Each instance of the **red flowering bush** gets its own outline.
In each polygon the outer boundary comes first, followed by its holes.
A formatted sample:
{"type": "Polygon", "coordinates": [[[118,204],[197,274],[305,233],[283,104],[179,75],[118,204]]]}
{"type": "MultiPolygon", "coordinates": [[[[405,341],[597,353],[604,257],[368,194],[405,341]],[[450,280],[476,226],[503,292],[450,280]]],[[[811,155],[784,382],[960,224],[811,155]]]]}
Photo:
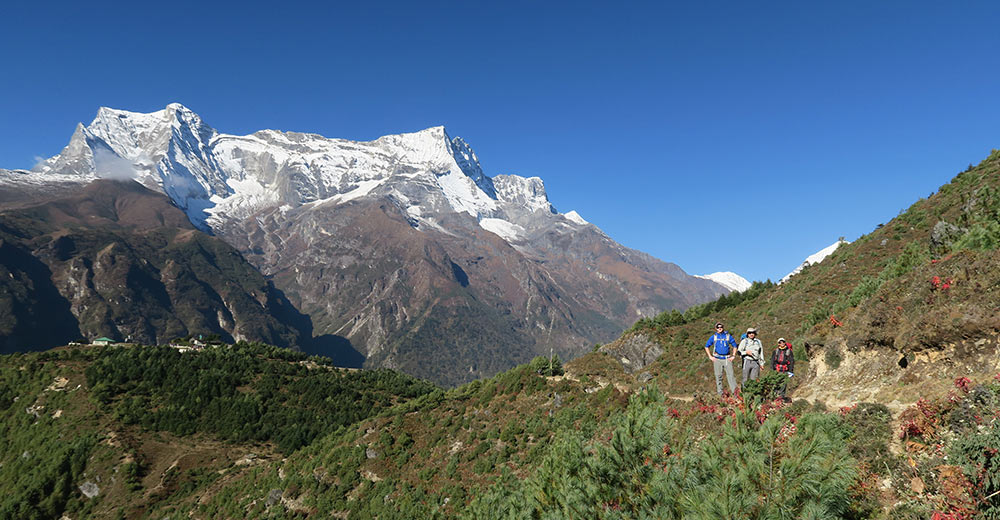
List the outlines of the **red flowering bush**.
{"type": "Polygon", "coordinates": [[[921,437],[926,433],[919,422],[911,418],[910,420],[904,421],[901,426],[901,431],[900,438],[904,439],[912,437],[921,437]]]}
{"type": "Polygon", "coordinates": [[[962,391],[965,394],[969,394],[971,381],[968,377],[960,377],[955,379],[954,383],[955,387],[962,391]]]}
{"type": "Polygon", "coordinates": [[[929,419],[937,416],[940,412],[940,407],[925,398],[921,398],[915,405],[918,410],[919,410],[920,414],[929,419]]]}
{"type": "Polygon", "coordinates": [[[940,421],[940,407],[926,399],[920,399],[915,405],[905,410],[900,417],[901,426],[900,439],[916,438],[929,439],[935,432],[940,421]]]}
{"type": "Polygon", "coordinates": [[[709,405],[699,401],[696,405],[696,410],[701,413],[706,414],[715,414],[719,408],[715,405],[709,405]]]}
{"type": "Polygon", "coordinates": [[[754,411],[755,416],[760,424],[762,424],[770,417],[777,414],[787,404],[781,399],[775,399],[770,401],[764,401],[758,409],[754,411]]]}
{"type": "Polygon", "coordinates": [[[936,290],[947,291],[954,283],[952,279],[950,278],[943,279],[938,276],[933,276],[931,279],[931,289],[936,290]]]}

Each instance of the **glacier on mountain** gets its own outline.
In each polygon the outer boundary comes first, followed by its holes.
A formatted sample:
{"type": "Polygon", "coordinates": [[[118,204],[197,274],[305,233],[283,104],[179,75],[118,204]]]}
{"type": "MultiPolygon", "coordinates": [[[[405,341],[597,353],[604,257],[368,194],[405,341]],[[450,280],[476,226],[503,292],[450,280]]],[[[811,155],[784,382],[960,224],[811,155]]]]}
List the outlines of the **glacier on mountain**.
{"type": "Polygon", "coordinates": [[[513,242],[523,237],[525,231],[523,227],[512,223],[502,219],[490,218],[482,218],[479,223],[481,227],[499,236],[509,242],[513,242]]]}

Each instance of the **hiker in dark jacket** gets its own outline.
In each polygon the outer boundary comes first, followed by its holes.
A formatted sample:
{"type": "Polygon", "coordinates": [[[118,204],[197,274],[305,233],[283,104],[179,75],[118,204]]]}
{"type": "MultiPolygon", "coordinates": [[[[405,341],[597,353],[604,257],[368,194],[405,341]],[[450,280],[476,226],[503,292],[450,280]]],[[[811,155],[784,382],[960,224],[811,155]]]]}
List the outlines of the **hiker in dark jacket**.
{"type": "MultiPolygon", "coordinates": [[[[778,339],[778,346],[772,353],[770,366],[772,370],[782,373],[787,373],[789,379],[794,376],[794,357],[793,350],[783,337],[778,339]]],[[[782,381],[782,385],[779,391],[779,395],[784,399],[787,386],[787,378],[782,381]]]]}
{"type": "Polygon", "coordinates": [[[733,371],[732,361],[735,355],[737,345],[734,339],[729,333],[725,331],[721,322],[715,325],[716,333],[711,336],[706,343],[705,347],[706,355],[712,360],[715,375],[717,391],[719,395],[723,394],[722,380],[723,372],[725,372],[730,391],[735,394],[736,390],[736,383],[733,371]]]}

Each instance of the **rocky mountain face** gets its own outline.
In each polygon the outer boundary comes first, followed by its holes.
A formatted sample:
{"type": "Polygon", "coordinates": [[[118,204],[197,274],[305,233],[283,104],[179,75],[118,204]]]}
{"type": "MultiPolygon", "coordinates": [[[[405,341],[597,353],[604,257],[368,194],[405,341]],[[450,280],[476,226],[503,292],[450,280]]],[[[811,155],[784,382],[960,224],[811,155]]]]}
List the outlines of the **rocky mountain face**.
{"type": "Polygon", "coordinates": [[[13,205],[100,178],[131,179],[167,195],[195,226],[232,244],[302,311],[310,316],[316,341],[306,348],[336,357],[339,363],[392,367],[448,385],[488,375],[551,350],[567,358],[588,351],[595,342],[608,341],[641,316],[712,300],[729,290],[715,282],[690,276],[677,266],[623,247],[574,212],[560,214],[549,202],[541,179],[508,175],[486,176],[471,146],[440,127],[363,142],[326,138],[318,135],[266,130],[242,137],[219,133],[182,105],[173,104],[161,111],[144,114],[102,108],[90,126],[79,125],[63,152],[28,171],[0,170],[0,204],[13,205]]]}
{"type": "Polygon", "coordinates": [[[300,332],[288,324],[304,321],[282,295],[232,247],[195,229],[183,214],[164,197],[133,182],[97,180],[73,196],[0,214],[0,352],[44,349],[82,338],[106,337],[155,344],[192,333],[215,333],[230,341],[251,338],[288,346],[301,343],[300,332]]]}

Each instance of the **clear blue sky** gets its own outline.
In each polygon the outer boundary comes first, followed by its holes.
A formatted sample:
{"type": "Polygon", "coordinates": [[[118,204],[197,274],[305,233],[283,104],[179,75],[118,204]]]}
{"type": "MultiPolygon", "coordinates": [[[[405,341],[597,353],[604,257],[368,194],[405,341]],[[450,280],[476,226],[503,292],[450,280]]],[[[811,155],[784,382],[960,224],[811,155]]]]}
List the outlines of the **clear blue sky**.
{"type": "Polygon", "coordinates": [[[89,123],[99,106],[153,112],[174,101],[185,104],[221,132],[243,134],[268,127],[362,140],[442,124],[474,146],[488,174],[513,173],[544,178],[552,202],[563,212],[575,209],[621,243],[676,263],[693,275],[729,269],[751,279],[780,278],[807,256],[845,235],[850,241],[894,216],[1000,146],[1000,4],[993,2],[743,2],[645,3],[503,2],[483,7],[474,2],[340,2],[201,3],[6,3],[0,24],[0,167],[24,168],[61,150],[78,122],[89,123]]]}

